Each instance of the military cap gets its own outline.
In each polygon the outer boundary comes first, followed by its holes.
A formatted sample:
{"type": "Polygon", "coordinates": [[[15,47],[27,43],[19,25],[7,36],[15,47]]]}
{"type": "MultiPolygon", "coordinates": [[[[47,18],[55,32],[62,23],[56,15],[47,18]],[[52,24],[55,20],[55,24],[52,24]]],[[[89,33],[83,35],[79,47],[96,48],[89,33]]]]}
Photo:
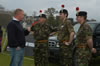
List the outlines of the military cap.
{"type": "Polygon", "coordinates": [[[45,14],[40,14],[39,17],[43,18],[47,18],[45,14]]]}
{"type": "Polygon", "coordinates": [[[68,11],[66,9],[62,9],[62,11],[61,9],[59,13],[63,13],[68,15],[68,11]]]}
{"type": "Polygon", "coordinates": [[[76,16],[87,16],[87,12],[83,11],[81,11],[77,13],[76,16]]]}

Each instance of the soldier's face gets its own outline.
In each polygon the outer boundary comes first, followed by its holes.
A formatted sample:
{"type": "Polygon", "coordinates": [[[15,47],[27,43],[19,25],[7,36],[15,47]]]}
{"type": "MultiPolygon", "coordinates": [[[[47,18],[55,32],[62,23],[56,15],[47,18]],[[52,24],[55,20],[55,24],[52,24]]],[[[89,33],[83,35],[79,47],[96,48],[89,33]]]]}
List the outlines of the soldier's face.
{"type": "Polygon", "coordinates": [[[82,21],[82,17],[81,16],[77,16],[76,18],[77,22],[81,22],[82,21]]]}
{"type": "Polygon", "coordinates": [[[39,18],[40,23],[41,22],[45,22],[47,20],[44,18],[39,18]]]}
{"type": "Polygon", "coordinates": [[[62,13],[60,13],[60,18],[62,21],[65,17],[66,19],[66,14],[62,13]]]}

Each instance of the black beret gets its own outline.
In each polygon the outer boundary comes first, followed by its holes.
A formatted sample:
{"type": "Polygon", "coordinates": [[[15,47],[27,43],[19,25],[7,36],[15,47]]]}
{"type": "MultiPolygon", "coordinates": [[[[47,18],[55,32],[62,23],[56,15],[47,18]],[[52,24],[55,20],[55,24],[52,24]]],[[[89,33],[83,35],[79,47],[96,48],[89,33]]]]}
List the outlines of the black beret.
{"type": "Polygon", "coordinates": [[[61,9],[63,10],[60,10],[59,14],[60,13],[68,14],[68,11],[65,9],[61,9]]]}
{"type": "Polygon", "coordinates": [[[81,11],[77,13],[76,16],[87,16],[87,12],[83,11],[81,11]]]}
{"type": "Polygon", "coordinates": [[[44,14],[40,14],[39,17],[44,18],[46,18],[46,15],[44,14]]]}

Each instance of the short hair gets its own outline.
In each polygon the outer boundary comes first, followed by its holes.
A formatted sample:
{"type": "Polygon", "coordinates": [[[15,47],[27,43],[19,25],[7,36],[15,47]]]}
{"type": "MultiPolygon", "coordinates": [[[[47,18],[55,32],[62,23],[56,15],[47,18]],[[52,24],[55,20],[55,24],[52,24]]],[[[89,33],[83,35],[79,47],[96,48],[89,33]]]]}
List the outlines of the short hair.
{"type": "Polygon", "coordinates": [[[14,16],[18,14],[18,13],[23,11],[23,10],[18,8],[18,10],[17,8],[14,12],[14,16]]]}
{"type": "Polygon", "coordinates": [[[59,13],[63,13],[67,15],[66,17],[68,17],[68,10],[64,9],[62,9],[62,11],[61,9],[59,13]]]}

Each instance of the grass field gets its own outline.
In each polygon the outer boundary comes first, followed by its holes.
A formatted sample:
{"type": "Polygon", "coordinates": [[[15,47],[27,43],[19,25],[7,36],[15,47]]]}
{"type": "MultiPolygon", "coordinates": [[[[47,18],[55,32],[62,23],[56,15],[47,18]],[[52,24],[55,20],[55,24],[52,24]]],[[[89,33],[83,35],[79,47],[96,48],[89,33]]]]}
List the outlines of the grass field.
{"type": "MultiPolygon", "coordinates": [[[[9,66],[10,62],[10,57],[8,53],[6,52],[2,53],[0,53],[0,66],[9,66]]],[[[34,66],[34,61],[33,57],[24,57],[23,66],[34,66]]],[[[49,66],[59,66],[56,64],[49,64],[49,66]]]]}
{"type": "MultiPolygon", "coordinates": [[[[9,66],[10,61],[10,57],[8,53],[0,53],[0,66],[9,66]]],[[[34,61],[33,57],[24,57],[23,66],[34,66],[34,61]]],[[[100,66],[100,57],[95,57],[97,58],[93,58],[90,64],[90,66],[100,66]]],[[[57,64],[49,64],[49,66],[60,66],[57,64]]]]}
{"type": "MultiPolygon", "coordinates": [[[[9,66],[10,60],[10,56],[7,54],[3,53],[1,54],[0,55],[0,66],[9,66]]],[[[24,59],[23,66],[34,66],[34,60],[31,58],[24,57],[24,59]]]]}

